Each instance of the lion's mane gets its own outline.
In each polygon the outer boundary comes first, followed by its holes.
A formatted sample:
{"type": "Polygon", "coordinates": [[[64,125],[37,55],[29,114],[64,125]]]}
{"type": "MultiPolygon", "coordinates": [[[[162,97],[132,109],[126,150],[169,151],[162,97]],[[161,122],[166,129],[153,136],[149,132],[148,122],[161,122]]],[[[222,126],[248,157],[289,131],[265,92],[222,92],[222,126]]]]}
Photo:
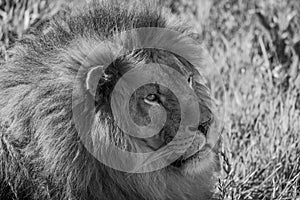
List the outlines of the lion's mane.
{"type": "Polygon", "coordinates": [[[155,172],[140,174],[129,174],[112,169],[104,165],[94,158],[85,148],[72,121],[72,100],[74,81],[79,69],[83,62],[84,54],[88,54],[90,49],[85,46],[80,46],[82,41],[92,44],[96,41],[109,39],[112,33],[133,28],[148,27],[158,27],[184,31],[183,26],[168,25],[167,18],[163,15],[161,10],[150,6],[137,3],[130,6],[105,3],[93,2],[85,7],[74,11],[68,10],[60,12],[52,19],[44,22],[29,30],[24,36],[10,51],[10,58],[0,69],[0,199],[54,199],[67,200],[71,199],[130,200],[136,200],[147,199],[151,200],[176,199],[208,199],[210,195],[211,183],[209,178],[213,175],[209,171],[194,177],[184,177],[177,171],[166,168],[155,172]]]}

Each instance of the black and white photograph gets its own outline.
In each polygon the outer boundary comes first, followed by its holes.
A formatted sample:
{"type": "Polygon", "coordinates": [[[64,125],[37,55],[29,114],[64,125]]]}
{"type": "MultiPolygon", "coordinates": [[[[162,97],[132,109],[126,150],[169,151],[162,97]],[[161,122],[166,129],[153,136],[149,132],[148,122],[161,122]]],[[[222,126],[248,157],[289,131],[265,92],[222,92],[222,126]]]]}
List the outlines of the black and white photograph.
{"type": "Polygon", "coordinates": [[[65,0],[0,0],[0,200],[300,200],[300,0],[65,0]]]}

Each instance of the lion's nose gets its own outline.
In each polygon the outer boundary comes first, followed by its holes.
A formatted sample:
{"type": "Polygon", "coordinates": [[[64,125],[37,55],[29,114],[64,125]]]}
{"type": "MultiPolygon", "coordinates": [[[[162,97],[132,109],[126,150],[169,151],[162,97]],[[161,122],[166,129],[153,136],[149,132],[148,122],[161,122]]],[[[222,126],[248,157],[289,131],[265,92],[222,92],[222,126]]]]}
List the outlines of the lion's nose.
{"type": "Polygon", "coordinates": [[[207,136],[209,129],[213,123],[213,119],[212,117],[210,118],[204,122],[201,122],[198,126],[198,130],[203,134],[206,136],[207,136]]]}

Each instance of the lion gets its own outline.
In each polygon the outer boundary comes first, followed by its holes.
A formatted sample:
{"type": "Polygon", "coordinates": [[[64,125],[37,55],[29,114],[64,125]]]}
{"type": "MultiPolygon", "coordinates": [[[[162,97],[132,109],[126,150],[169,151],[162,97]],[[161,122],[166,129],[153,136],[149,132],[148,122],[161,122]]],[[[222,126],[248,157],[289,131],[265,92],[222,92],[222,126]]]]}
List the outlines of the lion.
{"type": "MultiPolygon", "coordinates": [[[[147,28],[155,28],[171,30],[188,34],[188,27],[177,21],[158,6],[136,2],[131,4],[92,1],[83,6],[61,12],[50,19],[30,29],[9,51],[10,58],[0,69],[0,199],[13,199],[108,200],[200,200],[212,199],[215,180],[214,173],[219,169],[218,149],[211,130],[217,122],[214,112],[208,84],[202,80],[199,68],[184,57],[167,50],[151,48],[129,49],[114,57],[114,52],[121,52],[126,42],[121,43],[124,31],[147,28]],[[181,75],[189,88],[190,92],[180,84],[178,79],[169,76],[169,84],[181,91],[180,96],[185,97],[194,92],[194,105],[199,106],[200,116],[193,130],[189,127],[193,137],[183,135],[176,136],[183,118],[181,105],[177,95],[166,86],[156,83],[145,84],[135,90],[126,104],[131,120],[139,126],[148,126],[152,120],[160,124],[160,118],[154,118],[164,114],[158,110],[163,108],[166,118],[158,134],[142,138],[127,134],[117,125],[115,115],[122,114],[120,110],[125,104],[119,103],[124,97],[122,92],[127,92],[124,83],[120,85],[121,90],[113,96],[114,89],[119,80],[132,69],[142,72],[151,68],[142,67],[150,63],[158,63],[162,70],[164,65],[170,66],[181,75]],[[127,160],[130,170],[126,171],[102,162],[103,157],[114,159],[119,155],[111,153],[110,146],[117,147],[123,152],[140,153],[150,153],[150,163],[155,159],[150,152],[156,152],[166,146],[172,146],[166,151],[180,150],[168,159],[160,159],[159,166],[153,165],[155,169],[135,168],[132,160],[127,160]],[[109,41],[109,52],[101,53],[104,41],[109,41]],[[106,66],[98,62],[109,60],[106,66]],[[78,128],[76,122],[82,123],[78,128]]],[[[166,38],[153,38],[158,44],[163,43],[166,38]]],[[[130,119],[123,118],[120,122],[126,124],[130,119]]],[[[164,80],[168,73],[158,78],[164,80]]],[[[154,125],[153,130],[159,127],[154,125]]]]}

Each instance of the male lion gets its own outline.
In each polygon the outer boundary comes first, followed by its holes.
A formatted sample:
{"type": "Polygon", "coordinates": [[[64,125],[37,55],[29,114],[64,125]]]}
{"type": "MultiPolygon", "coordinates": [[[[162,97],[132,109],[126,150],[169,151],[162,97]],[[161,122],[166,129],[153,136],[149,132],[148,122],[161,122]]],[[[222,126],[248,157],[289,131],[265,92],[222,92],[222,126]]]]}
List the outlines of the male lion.
{"type": "MultiPolygon", "coordinates": [[[[133,40],[140,41],[143,35],[128,39],[128,34],[121,32],[142,28],[157,28],[176,31],[182,33],[188,33],[188,29],[176,22],[160,8],[134,3],[130,5],[93,1],[81,8],[56,15],[51,19],[29,30],[23,37],[10,51],[10,58],[0,69],[0,199],[19,199],[100,200],[198,200],[211,198],[214,181],[213,173],[219,168],[214,139],[210,130],[216,121],[212,109],[212,103],[208,88],[196,66],[184,57],[165,49],[145,48],[122,50],[133,40]],[[136,69],[140,73],[151,68],[141,68],[150,63],[158,63],[157,68],[164,69],[162,65],[169,66],[183,76],[191,91],[190,92],[172,75],[162,75],[164,71],[160,72],[162,81],[168,77],[169,85],[181,91],[179,97],[167,87],[155,82],[142,85],[131,94],[127,103],[118,103],[124,96],[126,81],[120,85],[122,89],[114,96],[113,91],[121,77],[131,70],[136,69]],[[158,168],[153,164],[154,170],[147,170],[148,162],[142,172],[133,160],[126,160],[129,172],[102,162],[103,157],[118,160],[118,154],[112,154],[110,148],[117,147],[123,152],[140,153],[155,152],[167,145],[172,146],[174,152],[180,149],[180,155],[173,159],[160,159],[165,166],[158,168]],[[131,120],[140,126],[147,126],[153,120],[160,123],[155,116],[163,114],[158,109],[163,108],[166,115],[166,120],[158,134],[141,138],[129,135],[116,124],[116,115],[123,114],[120,109],[127,105],[131,120]],[[200,115],[196,128],[187,130],[193,133],[192,139],[182,133],[176,136],[183,118],[184,108],[180,107],[181,98],[191,96],[192,90],[196,95],[195,104],[199,107],[200,115]],[[99,61],[112,60],[106,67],[99,61]],[[108,41],[110,48],[105,49],[103,41],[108,41]],[[100,150],[100,158],[96,152],[100,150]]],[[[163,44],[169,37],[153,38],[147,37],[148,40],[156,41],[157,45],[163,44]]],[[[129,123],[129,118],[122,118],[121,123],[129,123]]],[[[183,47],[183,53],[188,53],[188,48],[183,47]]],[[[152,153],[149,160],[155,160],[152,153]]],[[[130,82],[138,80],[126,79],[130,82]]]]}

